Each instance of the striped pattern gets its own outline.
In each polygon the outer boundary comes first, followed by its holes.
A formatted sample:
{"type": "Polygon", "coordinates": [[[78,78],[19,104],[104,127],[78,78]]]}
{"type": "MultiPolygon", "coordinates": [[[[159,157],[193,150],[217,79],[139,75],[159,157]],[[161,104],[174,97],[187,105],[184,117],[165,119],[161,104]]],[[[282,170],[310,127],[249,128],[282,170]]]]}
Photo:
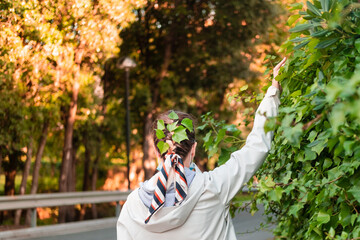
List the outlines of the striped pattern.
{"type": "Polygon", "coordinates": [[[145,224],[148,223],[152,215],[154,214],[164,205],[166,192],[166,187],[169,185],[168,182],[169,175],[171,171],[174,171],[174,175],[175,193],[175,201],[174,206],[180,205],[187,195],[188,185],[185,176],[185,171],[182,158],[178,154],[172,153],[167,153],[165,160],[160,172],[155,189],[153,199],[151,204],[149,208],[149,215],[145,221],[145,224]]]}

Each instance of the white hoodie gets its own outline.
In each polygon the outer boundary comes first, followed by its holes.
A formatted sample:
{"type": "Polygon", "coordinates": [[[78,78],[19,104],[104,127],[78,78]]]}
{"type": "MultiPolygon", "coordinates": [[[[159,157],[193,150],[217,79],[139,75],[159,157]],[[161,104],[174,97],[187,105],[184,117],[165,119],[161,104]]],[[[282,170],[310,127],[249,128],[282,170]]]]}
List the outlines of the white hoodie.
{"type": "MultiPolygon", "coordinates": [[[[208,172],[202,172],[196,167],[196,174],[188,190],[188,194],[183,203],[179,206],[164,207],[154,214],[147,224],[144,223],[149,211],[140,198],[138,193],[139,189],[134,190],[129,196],[123,207],[117,222],[117,240],[206,240],[236,240],[236,236],[228,209],[230,200],[235,196],[245,182],[249,180],[264,161],[271,146],[272,132],[264,133],[264,124],[267,117],[277,116],[279,102],[279,90],[272,85],[268,90],[256,113],[253,129],[247,138],[245,146],[242,149],[232,153],[231,158],[223,165],[208,172]]],[[[155,181],[156,175],[148,181],[155,181]]]]}

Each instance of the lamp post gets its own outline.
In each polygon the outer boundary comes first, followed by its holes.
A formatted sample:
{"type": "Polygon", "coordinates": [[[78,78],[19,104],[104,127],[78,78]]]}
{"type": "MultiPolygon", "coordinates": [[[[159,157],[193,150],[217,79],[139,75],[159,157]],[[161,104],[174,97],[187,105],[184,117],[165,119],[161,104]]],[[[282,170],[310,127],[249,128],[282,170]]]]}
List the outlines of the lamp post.
{"type": "Polygon", "coordinates": [[[117,63],[117,67],[125,70],[125,96],[126,116],[126,144],[127,164],[127,170],[128,188],[130,191],[130,115],[129,108],[130,110],[129,101],[129,83],[130,69],[136,67],[136,63],[130,58],[128,57],[124,57],[126,58],[120,58],[118,62],[117,63]]]}

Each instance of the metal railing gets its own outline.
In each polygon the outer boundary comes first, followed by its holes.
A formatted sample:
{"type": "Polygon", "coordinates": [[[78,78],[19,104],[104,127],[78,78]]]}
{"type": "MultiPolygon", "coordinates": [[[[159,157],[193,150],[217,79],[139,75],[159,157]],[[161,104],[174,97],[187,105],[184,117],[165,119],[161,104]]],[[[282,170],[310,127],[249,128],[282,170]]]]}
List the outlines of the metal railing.
{"type": "Polygon", "coordinates": [[[27,195],[22,195],[6,196],[0,197],[0,211],[8,210],[27,209],[32,209],[31,220],[31,226],[36,227],[37,218],[36,209],[40,207],[51,207],[66,206],[79,204],[83,204],[92,203],[90,204],[109,202],[116,202],[116,208],[115,213],[117,217],[120,213],[121,207],[118,201],[126,201],[127,198],[131,191],[88,191],[86,192],[78,192],[56,193],[35,194],[27,195]]]}

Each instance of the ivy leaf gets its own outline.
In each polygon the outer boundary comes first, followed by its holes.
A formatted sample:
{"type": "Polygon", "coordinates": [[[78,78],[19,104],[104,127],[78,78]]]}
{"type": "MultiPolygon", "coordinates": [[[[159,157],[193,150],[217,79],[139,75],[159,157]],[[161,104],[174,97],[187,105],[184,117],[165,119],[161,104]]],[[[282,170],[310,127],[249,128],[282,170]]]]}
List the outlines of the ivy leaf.
{"type": "Polygon", "coordinates": [[[322,54],[321,53],[317,51],[317,52],[311,55],[306,64],[303,68],[304,69],[308,68],[310,66],[314,63],[318,61],[322,56],[322,54]]]}
{"type": "Polygon", "coordinates": [[[220,129],[217,136],[215,141],[215,145],[218,145],[223,139],[226,133],[226,130],[224,129],[220,129]]]}
{"type": "Polygon", "coordinates": [[[280,186],[276,186],[275,190],[270,191],[269,194],[269,199],[276,202],[280,202],[282,196],[283,190],[280,186]]]}
{"type": "Polygon", "coordinates": [[[234,147],[230,147],[232,148],[221,148],[221,152],[219,157],[218,164],[221,165],[227,162],[229,159],[232,153],[232,152],[236,151],[236,148],[234,147]]]}
{"type": "Polygon", "coordinates": [[[185,127],[191,132],[193,132],[194,131],[193,124],[192,120],[188,118],[184,118],[181,123],[184,127],[185,127]]]}
{"type": "Polygon", "coordinates": [[[314,130],[312,131],[311,131],[307,139],[311,142],[313,142],[315,139],[318,133],[318,132],[314,130]]]}
{"type": "Polygon", "coordinates": [[[349,206],[346,204],[341,204],[341,210],[339,216],[339,221],[342,225],[344,227],[348,226],[351,222],[351,212],[349,206]]]}
{"type": "Polygon", "coordinates": [[[260,192],[265,192],[273,190],[273,189],[275,186],[275,182],[274,182],[272,177],[270,176],[265,180],[260,180],[259,184],[260,186],[260,192]]]}
{"type": "Polygon", "coordinates": [[[330,221],[330,215],[327,213],[323,211],[319,211],[318,216],[317,214],[317,219],[318,223],[322,224],[326,223],[330,221]]]}
{"type": "Polygon", "coordinates": [[[355,42],[355,47],[360,54],[360,38],[358,38],[355,42]]]}
{"type": "Polygon", "coordinates": [[[265,185],[270,188],[271,188],[275,187],[275,183],[272,177],[268,177],[265,181],[265,185]]]}
{"type": "Polygon", "coordinates": [[[204,141],[204,146],[206,150],[208,150],[213,141],[213,137],[211,136],[212,132],[213,131],[209,131],[205,136],[203,139],[204,141]]]}
{"type": "Polygon", "coordinates": [[[351,223],[351,225],[354,225],[354,223],[358,216],[355,214],[354,213],[351,217],[351,221],[350,219],[351,223]]]}
{"type": "Polygon", "coordinates": [[[289,210],[289,214],[294,216],[297,217],[298,217],[298,213],[300,209],[301,210],[304,206],[303,203],[297,203],[299,204],[295,204],[291,206],[290,206],[289,210]]]}
{"type": "Polygon", "coordinates": [[[348,192],[352,194],[357,201],[359,204],[360,202],[360,190],[357,186],[353,186],[348,192]]]}
{"type": "Polygon", "coordinates": [[[186,128],[182,127],[184,126],[180,126],[176,128],[172,137],[172,140],[178,143],[181,143],[181,141],[189,139],[188,138],[188,137],[186,133],[186,128]]]}
{"type": "Polygon", "coordinates": [[[167,125],[167,128],[169,132],[173,132],[177,127],[177,125],[178,121],[176,121],[172,123],[167,125]]]}
{"type": "Polygon", "coordinates": [[[344,124],[345,121],[346,123],[346,118],[344,108],[346,107],[342,104],[337,104],[332,110],[331,114],[329,118],[332,128],[333,131],[336,132],[340,125],[344,124]]]}
{"type": "Polygon", "coordinates": [[[157,129],[162,130],[166,129],[165,128],[164,120],[158,120],[157,123],[157,129]]]}
{"type": "Polygon", "coordinates": [[[161,139],[165,137],[165,135],[163,131],[164,130],[156,129],[156,137],[159,139],[161,139]]]}
{"type": "Polygon", "coordinates": [[[159,141],[157,145],[158,149],[159,149],[160,153],[161,154],[165,153],[169,148],[169,147],[168,143],[161,141],[159,141]]]}
{"type": "Polygon", "coordinates": [[[265,123],[264,129],[265,133],[266,133],[270,131],[274,131],[276,127],[277,123],[276,125],[276,118],[272,117],[273,118],[268,118],[265,123]]]}
{"type": "Polygon", "coordinates": [[[168,115],[169,118],[175,120],[179,119],[178,115],[173,111],[168,115]]]}
{"type": "MultiPolygon", "coordinates": [[[[326,142],[327,144],[327,139],[324,140],[319,140],[319,142],[317,143],[319,144],[317,144],[312,147],[311,146],[311,150],[316,152],[319,156],[320,154],[327,145],[326,142]]],[[[315,142],[318,141],[317,139],[316,141],[313,142],[315,142]]],[[[308,146],[309,148],[310,143],[308,146]]]]}
{"type": "Polygon", "coordinates": [[[329,168],[332,164],[332,160],[329,158],[327,158],[324,160],[323,167],[325,169],[329,168]]]}
{"type": "Polygon", "coordinates": [[[200,131],[205,129],[208,125],[207,123],[206,123],[202,125],[197,127],[198,131],[199,129],[200,131]]]}
{"type": "Polygon", "coordinates": [[[305,160],[304,158],[305,162],[307,160],[312,160],[316,159],[317,156],[316,153],[309,148],[305,148],[305,160]]]}
{"type": "Polygon", "coordinates": [[[208,151],[208,158],[210,158],[214,156],[214,154],[218,152],[218,147],[214,145],[210,145],[208,151]]]}

